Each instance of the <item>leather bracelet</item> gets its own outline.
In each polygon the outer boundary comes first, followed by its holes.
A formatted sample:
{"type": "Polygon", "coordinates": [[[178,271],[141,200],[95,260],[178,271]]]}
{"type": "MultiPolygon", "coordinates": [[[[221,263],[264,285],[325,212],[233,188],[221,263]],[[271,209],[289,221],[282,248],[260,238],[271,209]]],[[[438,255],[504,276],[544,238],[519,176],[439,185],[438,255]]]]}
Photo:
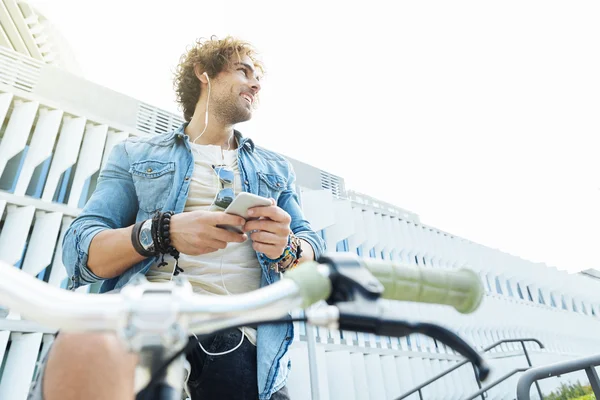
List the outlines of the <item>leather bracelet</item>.
{"type": "Polygon", "coordinates": [[[156,253],[147,250],[141,245],[139,237],[142,225],[147,221],[143,220],[135,224],[132,230],[131,239],[133,246],[137,253],[145,257],[149,257],[157,255],[156,253]]]}

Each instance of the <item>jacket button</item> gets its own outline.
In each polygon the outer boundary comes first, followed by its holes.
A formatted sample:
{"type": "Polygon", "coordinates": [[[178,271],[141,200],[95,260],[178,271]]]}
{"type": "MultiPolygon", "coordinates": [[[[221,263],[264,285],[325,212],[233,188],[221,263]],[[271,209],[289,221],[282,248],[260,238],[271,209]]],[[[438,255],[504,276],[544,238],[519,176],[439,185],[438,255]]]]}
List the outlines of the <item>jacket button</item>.
{"type": "Polygon", "coordinates": [[[148,168],[147,171],[148,173],[152,172],[152,168],[148,168]]]}
{"type": "Polygon", "coordinates": [[[250,183],[248,182],[250,181],[246,180],[243,182],[247,185],[250,183]]]}
{"type": "Polygon", "coordinates": [[[281,185],[278,181],[276,184],[277,187],[280,187],[281,185]]]}
{"type": "Polygon", "coordinates": [[[190,177],[188,176],[186,176],[185,179],[185,181],[189,181],[190,177]]]}

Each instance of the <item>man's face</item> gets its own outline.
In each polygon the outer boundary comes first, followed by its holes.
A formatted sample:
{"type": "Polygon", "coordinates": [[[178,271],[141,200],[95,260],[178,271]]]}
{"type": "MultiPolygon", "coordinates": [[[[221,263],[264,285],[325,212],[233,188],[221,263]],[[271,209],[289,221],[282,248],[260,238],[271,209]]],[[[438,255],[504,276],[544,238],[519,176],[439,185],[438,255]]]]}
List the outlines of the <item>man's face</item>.
{"type": "Polygon", "coordinates": [[[261,88],[259,71],[256,71],[252,60],[246,55],[239,58],[234,56],[230,67],[219,73],[215,78],[211,80],[211,88],[209,108],[212,108],[213,112],[223,123],[230,124],[235,124],[249,120],[255,107],[255,102],[257,99],[257,95],[261,88]]]}

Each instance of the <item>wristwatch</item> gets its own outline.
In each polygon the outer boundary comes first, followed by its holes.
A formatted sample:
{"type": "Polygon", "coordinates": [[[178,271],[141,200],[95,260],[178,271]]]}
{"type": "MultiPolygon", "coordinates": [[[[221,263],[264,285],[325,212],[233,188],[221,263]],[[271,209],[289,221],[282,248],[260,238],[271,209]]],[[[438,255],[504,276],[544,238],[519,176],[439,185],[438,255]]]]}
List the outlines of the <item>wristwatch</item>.
{"type": "Polygon", "coordinates": [[[131,240],[134,248],[141,256],[147,257],[154,256],[156,252],[156,247],[153,239],[151,230],[152,228],[152,219],[147,219],[149,220],[141,221],[135,224],[132,231],[131,240]]]}
{"type": "Polygon", "coordinates": [[[144,250],[151,252],[155,252],[155,245],[152,236],[151,232],[152,220],[148,218],[142,225],[139,234],[139,241],[144,250]]]}

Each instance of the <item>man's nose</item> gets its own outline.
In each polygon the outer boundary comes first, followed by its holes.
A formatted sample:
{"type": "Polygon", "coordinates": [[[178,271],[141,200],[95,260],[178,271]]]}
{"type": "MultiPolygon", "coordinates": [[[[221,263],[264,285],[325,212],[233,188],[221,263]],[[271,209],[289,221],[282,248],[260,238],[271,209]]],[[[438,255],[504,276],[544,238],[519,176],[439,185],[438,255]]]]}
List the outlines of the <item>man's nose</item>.
{"type": "Polygon", "coordinates": [[[254,77],[253,82],[251,82],[251,86],[253,90],[254,94],[256,94],[261,90],[261,86],[260,82],[256,77],[255,79],[254,77]]]}

